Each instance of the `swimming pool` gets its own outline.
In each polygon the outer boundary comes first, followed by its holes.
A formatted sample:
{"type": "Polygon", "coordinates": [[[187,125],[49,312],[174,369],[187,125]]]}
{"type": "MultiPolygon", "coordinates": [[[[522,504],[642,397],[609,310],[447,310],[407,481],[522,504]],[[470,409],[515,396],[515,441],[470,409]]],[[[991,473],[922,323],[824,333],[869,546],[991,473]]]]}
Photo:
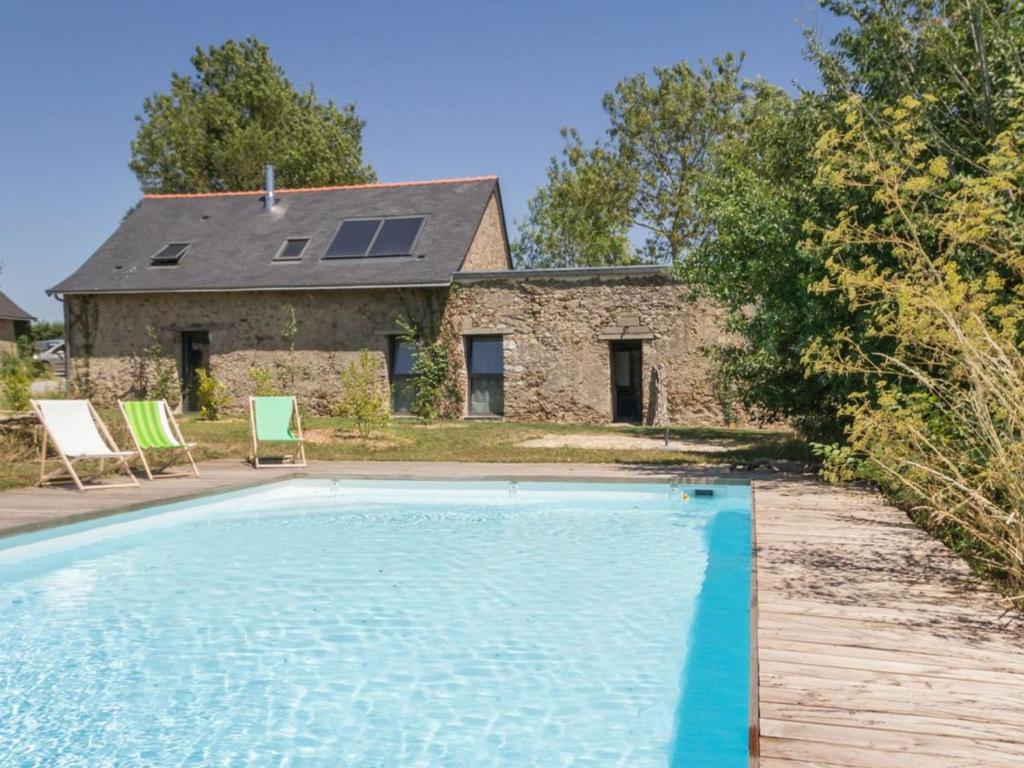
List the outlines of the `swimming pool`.
{"type": "Polygon", "coordinates": [[[705,486],[714,496],[696,496],[692,485],[297,480],[0,540],[0,765],[37,766],[169,765],[338,766],[746,766],[749,687],[750,493],[747,486],[705,486]]]}

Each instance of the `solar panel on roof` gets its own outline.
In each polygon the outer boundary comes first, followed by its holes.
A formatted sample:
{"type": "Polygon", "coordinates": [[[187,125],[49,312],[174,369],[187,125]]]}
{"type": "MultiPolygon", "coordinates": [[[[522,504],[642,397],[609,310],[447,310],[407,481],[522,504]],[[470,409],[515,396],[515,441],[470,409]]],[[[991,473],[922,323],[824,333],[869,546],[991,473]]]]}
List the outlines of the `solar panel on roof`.
{"type": "Polygon", "coordinates": [[[369,256],[399,256],[410,255],[415,241],[423,221],[423,217],[411,217],[407,218],[395,218],[385,220],[369,252],[369,256]]]}
{"type": "Polygon", "coordinates": [[[151,263],[157,265],[172,265],[178,263],[191,244],[189,243],[170,243],[151,258],[151,263]]]}
{"type": "Polygon", "coordinates": [[[333,240],[328,248],[324,258],[360,257],[365,255],[381,223],[381,219],[364,219],[360,220],[347,220],[342,224],[333,240]]]}

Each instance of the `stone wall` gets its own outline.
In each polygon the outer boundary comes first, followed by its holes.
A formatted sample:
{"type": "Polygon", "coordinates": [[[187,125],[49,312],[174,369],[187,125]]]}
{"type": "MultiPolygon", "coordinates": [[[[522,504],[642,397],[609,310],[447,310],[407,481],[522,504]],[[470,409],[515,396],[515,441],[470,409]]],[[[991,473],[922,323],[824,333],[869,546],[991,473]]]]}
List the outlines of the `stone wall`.
{"type": "Polygon", "coordinates": [[[511,268],[511,262],[503,225],[501,209],[496,194],[492,194],[483,214],[480,224],[461,266],[461,271],[505,270],[511,268]]]}
{"type": "MultiPolygon", "coordinates": [[[[643,404],[646,420],[653,415],[652,369],[659,364],[665,369],[668,412],[673,423],[701,425],[721,424],[721,411],[708,375],[710,366],[700,349],[724,341],[718,312],[706,305],[687,303],[685,287],[653,272],[595,271],[578,273],[460,274],[453,289],[350,290],[79,296],[66,296],[72,378],[87,376],[96,400],[106,402],[135,393],[151,342],[146,328],[154,329],[169,365],[178,366],[182,331],[209,330],[210,371],[225,385],[237,409],[254,390],[253,366],[272,372],[285,390],[294,390],[306,408],[327,413],[340,395],[340,373],[364,347],[378,354],[384,374],[390,337],[403,317],[436,329],[444,322],[458,334],[497,334],[503,337],[505,418],[522,421],[609,422],[613,417],[611,341],[634,338],[642,344],[643,404]],[[294,307],[299,328],[292,353],[284,336],[288,304],[294,307]]],[[[464,343],[456,345],[463,392],[467,389],[464,343]]]]}
{"type": "Polygon", "coordinates": [[[444,289],[397,289],[389,290],[356,290],[150,294],[70,295],[66,297],[71,351],[71,379],[87,378],[95,400],[106,403],[138,391],[141,371],[153,342],[146,330],[152,327],[165,354],[165,362],[178,370],[182,330],[209,330],[210,372],[227,387],[234,408],[241,409],[254,388],[252,370],[256,365],[271,372],[282,389],[293,390],[307,408],[326,414],[340,395],[339,375],[365,347],[379,356],[383,377],[390,333],[398,329],[399,317],[419,322],[442,315],[447,293],[444,289]],[[298,328],[293,353],[285,336],[287,305],[294,307],[298,328]]]}
{"type": "Polygon", "coordinates": [[[615,339],[638,339],[642,345],[643,407],[646,422],[653,418],[652,368],[663,365],[669,417],[675,424],[712,425],[723,423],[721,409],[710,380],[710,364],[700,349],[726,341],[719,312],[709,305],[687,303],[685,286],[658,274],[593,273],[558,276],[547,273],[459,278],[448,310],[459,328],[472,335],[492,331],[503,336],[504,355],[505,417],[520,421],[609,422],[613,417],[610,343],[615,339]]]}
{"type": "Polygon", "coordinates": [[[16,338],[15,321],[8,319],[0,319],[0,353],[15,351],[17,347],[16,338]]]}

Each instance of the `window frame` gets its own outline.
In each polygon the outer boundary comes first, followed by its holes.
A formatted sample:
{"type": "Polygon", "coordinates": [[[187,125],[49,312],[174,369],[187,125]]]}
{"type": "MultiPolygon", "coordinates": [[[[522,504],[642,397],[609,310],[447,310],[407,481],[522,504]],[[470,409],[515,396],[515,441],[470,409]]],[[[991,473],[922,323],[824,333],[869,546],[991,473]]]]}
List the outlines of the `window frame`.
{"type": "Polygon", "coordinates": [[[505,367],[504,352],[504,334],[473,334],[465,336],[465,350],[467,385],[467,417],[472,418],[503,418],[505,413],[505,402],[504,371],[505,367]],[[501,373],[473,373],[473,346],[476,341],[497,341],[501,354],[501,373]],[[500,410],[483,413],[474,413],[472,409],[474,382],[479,381],[496,379],[498,381],[501,398],[500,410]]]}
{"type": "Polygon", "coordinates": [[[388,353],[387,358],[390,396],[392,413],[399,416],[413,415],[411,409],[400,409],[396,407],[396,401],[397,385],[409,383],[413,384],[413,397],[415,397],[415,389],[419,375],[414,373],[395,373],[395,360],[399,345],[405,344],[410,347],[410,355],[414,366],[415,359],[411,352],[412,345],[406,341],[403,335],[391,333],[388,337],[388,353]]]}
{"type": "Polygon", "coordinates": [[[156,251],[150,258],[150,267],[168,267],[177,266],[181,261],[189,252],[193,243],[192,241],[170,241],[156,251]],[[175,259],[166,258],[160,259],[159,255],[172,246],[183,246],[175,259]]]}
{"type": "Polygon", "coordinates": [[[321,260],[367,259],[390,258],[409,258],[415,256],[415,250],[427,219],[429,215],[416,213],[391,216],[361,216],[346,218],[340,222],[329,239],[321,260]],[[393,220],[408,220],[411,219],[420,219],[418,228],[409,248],[409,253],[401,254],[386,254],[370,255],[386,223],[393,220]],[[327,255],[331,248],[346,223],[366,222],[377,221],[378,225],[365,250],[360,255],[327,255]]]}
{"type": "Polygon", "coordinates": [[[277,251],[273,259],[274,262],[290,262],[301,261],[309,247],[312,238],[309,236],[297,235],[286,237],[277,251]],[[289,257],[284,257],[283,254],[288,244],[291,242],[300,240],[305,241],[302,249],[297,256],[289,257]]]}

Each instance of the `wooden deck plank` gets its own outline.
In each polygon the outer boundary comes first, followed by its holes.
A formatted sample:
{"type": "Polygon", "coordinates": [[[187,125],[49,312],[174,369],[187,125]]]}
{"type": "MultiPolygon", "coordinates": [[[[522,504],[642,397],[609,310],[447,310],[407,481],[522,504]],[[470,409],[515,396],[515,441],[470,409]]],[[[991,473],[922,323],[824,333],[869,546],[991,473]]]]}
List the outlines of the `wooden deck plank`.
{"type": "Polygon", "coordinates": [[[1020,724],[973,720],[953,715],[941,715],[931,712],[902,713],[869,711],[853,705],[813,706],[803,703],[761,702],[761,717],[767,720],[803,722],[808,724],[848,726],[854,724],[861,729],[925,734],[1016,743],[1021,738],[1020,724]]]}
{"type": "Polygon", "coordinates": [[[758,562],[758,635],[762,766],[850,766],[857,768],[921,765],[939,768],[1024,765],[1024,633],[1018,620],[1004,616],[1005,604],[972,576],[967,566],[896,510],[869,494],[781,480],[756,483],[758,562]]]}

